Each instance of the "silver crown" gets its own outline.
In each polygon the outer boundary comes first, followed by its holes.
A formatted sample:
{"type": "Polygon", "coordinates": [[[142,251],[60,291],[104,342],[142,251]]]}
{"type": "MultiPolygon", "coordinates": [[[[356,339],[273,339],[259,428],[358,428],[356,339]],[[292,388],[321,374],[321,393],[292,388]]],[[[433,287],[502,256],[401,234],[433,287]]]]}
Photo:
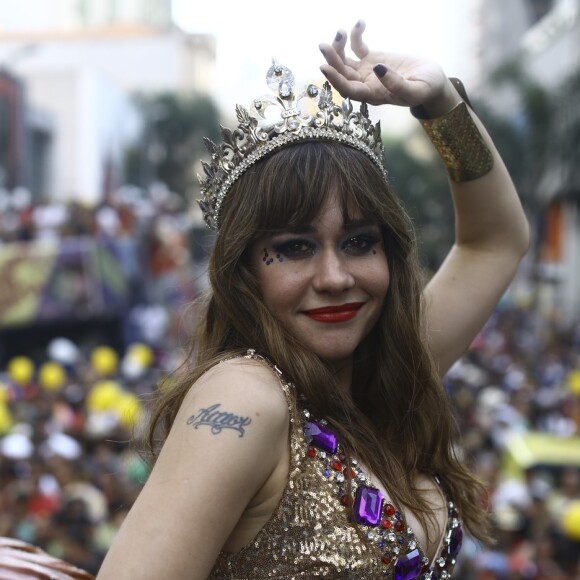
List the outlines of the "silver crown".
{"type": "Polygon", "coordinates": [[[259,160],[277,150],[301,141],[337,141],[364,152],[380,169],[386,177],[384,162],[384,151],[380,134],[380,121],[375,124],[370,121],[367,103],[362,103],[358,112],[354,111],[350,99],[345,99],[340,106],[332,101],[332,86],[326,81],[321,88],[311,83],[296,95],[294,91],[294,74],[287,68],[274,60],[266,75],[267,85],[278,95],[267,95],[254,99],[249,112],[239,105],[235,106],[239,127],[233,131],[220,125],[223,142],[219,145],[204,137],[204,142],[211,156],[211,163],[202,162],[205,177],[198,176],[203,197],[198,201],[205,221],[210,228],[218,231],[221,206],[232,184],[250,167],[259,160]]]}

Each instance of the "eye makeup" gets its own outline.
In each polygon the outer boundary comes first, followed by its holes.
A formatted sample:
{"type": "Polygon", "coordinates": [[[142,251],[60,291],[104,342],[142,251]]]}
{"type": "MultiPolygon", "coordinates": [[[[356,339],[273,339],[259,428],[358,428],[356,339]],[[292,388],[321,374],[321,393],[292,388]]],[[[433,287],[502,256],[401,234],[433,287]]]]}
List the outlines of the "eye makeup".
{"type": "MultiPolygon", "coordinates": [[[[265,264],[267,266],[271,264],[274,260],[270,255],[268,250],[265,246],[263,249],[263,256],[262,260],[265,264]]],[[[284,257],[279,253],[277,253],[276,256],[277,260],[280,262],[284,261],[284,257]]]]}
{"type": "MultiPolygon", "coordinates": [[[[305,259],[314,256],[320,248],[321,243],[317,237],[316,232],[305,234],[303,228],[300,233],[288,232],[281,232],[273,236],[271,244],[277,258],[281,261],[285,258],[291,260],[305,259]]],[[[376,246],[382,243],[382,237],[379,227],[374,224],[354,227],[345,226],[344,233],[337,241],[338,249],[349,256],[355,257],[370,254],[376,255],[376,246]]],[[[265,262],[272,259],[265,255],[265,262]]]]}

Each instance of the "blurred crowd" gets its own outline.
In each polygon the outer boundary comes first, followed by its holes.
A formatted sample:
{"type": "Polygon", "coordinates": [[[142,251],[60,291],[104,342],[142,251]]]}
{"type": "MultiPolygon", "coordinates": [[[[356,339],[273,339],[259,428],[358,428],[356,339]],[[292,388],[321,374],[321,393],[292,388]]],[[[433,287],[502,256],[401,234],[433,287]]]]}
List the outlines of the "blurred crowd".
{"type": "MultiPolygon", "coordinates": [[[[24,190],[8,198],[0,192],[0,251],[4,244],[85,236],[112,243],[131,288],[121,344],[95,344],[90,335],[73,338],[56,335],[41,352],[22,352],[0,364],[0,535],[22,539],[93,573],[97,571],[104,554],[148,474],[148,467],[130,442],[159,377],[177,366],[181,340],[188,332],[182,309],[204,286],[203,264],[211,239],[194,236],[193,220],[182,199],[160,186],[145,192],[133,187],[121,188],[95,209],[72,203],[33,204],[24,190]]],[[[456,410],[461,452],[486,484],[497,545],[485,548],[466,538],[455,576],[464,580],[506,579],[555,580],[580,577],[580,320],[558,325],[533,309],[505,302],[500,305],[463,358],[451,368],[443,383],[456,410]]]]}
{"type": "MultiPolygon", "coordinates": [[[[69,242],[86,239],[110,250],[129,290],[122,312],[104,312],[105,317],[120,315],[113,332],[120,331],[110,343],[103,342],[97,319],[79,319],[73,328],[62,316],[30,321],[30,333],[26,340],[26,327],[0,326],[0,535],[22,539],[89,571],[95,573],[112,538],[147,475],[147,467],[130,442],[145,401],[160,377],[180,363],[177,359],[188,331],[182,309],[204,288],[204,259],[211,241],[196,233],[194,220],[183,198],[159,184],[145,190],[127,185],[111,193],[104,202],[93,208],[76,202],[35,203],[26,188],[7,192],[0,190],[0,265],[4,248],[7,252],[18,245],[63,247],[69,242]],[[52,328],[53,338],[39,349],[37,334],[47,334],[52,328]],[[14,336],[29,346],[14,353],[14,336]],[[59,335],[60,328],[75,330],[70,336],[59,335]]],[[[83,293],[77,287],[94,283],[84,272],[58,288],[63,301],[83,293]]]]}
{"type": "Polygon", "coordinates": [[[134,186],[124,186],[108,194],[105,201],[96,206],[84,205],[76,201],[42,203],[34,202],[29,191],[22,187],[9,192],[0,189],[0,246],[16,242],[58,242],[66,239],[88,237],[102,244],[112,245],[130,286],[132,303],[160,303],[173,307],[189,300],[196,291],[192,276],[199,287],[204,285],[203,273],[192,273],[192,265],[203,262],[211,242],[204,227],[196,227],[193,213],[183,197],[171,191],[164,184],[158,183],[145,190],[134,186]]]}
{"type": "MultiPolygon", "coordinates": [[[[42,256],[48,247],[54,248],[55,268],[59,267],[59,247],[64,265],[69,264],[59,278],[56,272],[49,276],[52,304],[48,307],[44,296],[39,299],[40,308],[51,308],[45,317],[41,311],[42,323],[61,307],[61,313],[74,310],[84,316],[92,312],[104,318],[120,315],[122,327],[120,343],[143,341],[150,345],[168,348],[178,343],[190,330],[184,327],[183,308],[206,287],[205,264],[212,241],[210,231],[199,221],[183,197],[171,191],[163,184],[155,184],[146,190],[133,186],[124,186],[110,193],[102,203],[93,207],[75,201],[42,203],[34,202],[28,190],[22,187],[9,192],[0,189],[0,265],[18,255],[12,250],[38,247],[42,256]],[[108,294],[107,281],[92,278],[91,265],[97,262],[92,254],[78,258],[74,267],[70,266],[71,256],[81,248],[95,248],[106,249],[106,255],[114,260],[123,280],[114,280],[110,290],[116,292],[114,313],[94,299],[108,294]]],[[[112,274],[110,269],[100,275],[112,274]]],[[[8,299],[4,295],[2,307],[8,299]]],[[[4,323],[0,312],[0,326],[4,323]]],[[[42,294],[43,288],[34,291],[42,294]]]]}
{"type": "MultiPolygon", "coordinates": [[[[561,580],[580,576],[580,324],[561,332],[529,310],[510,307],[497,310],[475,341],[469,353],[451,369],[444,382],[457,413],[463,451],[488,487],[497,544],[486,549],[466,537],[455,577],[466,580],[503,579],[561,580]],[[546,448],[522,447],[529,435],[548,437],[546,448]],[[560,462],[558,444],[573,443],[572,451],[560,462]],[[517,439],[521,448],[509,447],[517,439]]],[[[157,380],[177,362],[164,351],[143,343],[130,343],[122,354],[103,344],[88,351],[62,336],[50,342],[44,360],[33,361],[23,355],[11,359],[0,374],[0,534],[27,541],[94,573],[148,473],[148,466],[129,443],[157,380]]]]}
{"type": "Polygon", "coordinates": [[[142,416],[144,404],[158,379],[161,371],[168,363],[163,352],[159,352],[144,343],[131,343],[121,355],[109,346],[103,344],[87,352],[67,338],[59,337],[50,342],[44,359],[35,361],[24,355],[14,356],[0,372],[0,534],[29,542],[92,573],[96,572],[112,539],[148,474],[148,466],[131,443],[136,425],[142,416]]]}
{"type": "Polygon", "coordinates": [[[458,426],[462,439],[462,451],[486,485],[497,545],[483,550],[468,540],[465,544],[457,577],[466,579],[513,579],[558,580],[580,578],[580,321],[570,323],[564,328],[537,314],[534,309],[504,305],[496,310],[465,356],[453,366],[445,379],[445,386],[457,413],[458,426]]]}

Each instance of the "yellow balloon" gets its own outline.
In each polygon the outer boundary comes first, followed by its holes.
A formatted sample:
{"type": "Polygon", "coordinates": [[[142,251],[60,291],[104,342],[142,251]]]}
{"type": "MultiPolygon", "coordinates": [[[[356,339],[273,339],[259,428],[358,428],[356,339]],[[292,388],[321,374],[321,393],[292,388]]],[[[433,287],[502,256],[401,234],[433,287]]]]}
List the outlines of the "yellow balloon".
{"type": "Polygon", "coordinates": [[[10,410],[2,403],[0,403],[0,435],[7,434],[11,428],[13,423],[13,419],[10,410]]]}
{"type": "Polygon", "coordinates": [[[20,385],[27,385],[33,378],[35,369],[32,360],[24,356],[18,356],[11,359],[8,363],[7,368],[9,376],[14,382],[20,385]]]}
{"type": "Polygon", "coordinates": [[[141,402],[137,396],[132,393],[125,393],[117,400],[116,409],[119,415],[119,422],[125,427],[131,427],[138,421],[141,410],[141,402]]]}
{"type": "Polygon", "coordinates": [[[117,371],[118,365],[118,356],[113,348],[106,346],[99,346],[94,349],[91,354],[91,363],[94,369],[103,376],[108,376],[113,374],[117,371]]]}
{"type": "Polygon", "coordinates": [[[61,365],[55,362],[46,362],[40,366],[38,378],[40,386],[48,391],[53,391],[61,389],[65,384],[67,376],[65,371],[61,365]]]}
{"type": "Polygon", "coordinates": [[[571,539],[576,541],[580,541],[580,500],[572,500],[569,504],[564,513],[561,520],[562,528],[566,536],[571,539]]]}
{"type": "Polygon", "coordinates": [[[107,380],[96,383],[89,392],[87,396],[86,405],[90,411],[99,412],[111,411],[116,409],[117,402],[123,395],[122,390],[118,383],[114,381],[107,380]]]}
{"type": "Polygon", "coordinates": [[[147,368],[153,364],[154,360],[154,354],[151,348],[147,345],[143,343],[132,343],[128,348],[127,352],[128,356],[135,359],[142,367],[147,368]]]}
{"type": "Polygon", "coordinates": [[[576,369],[571,371],[568,375],[567,380],[568,385],[571,392],[580,397],[580,370],[576,369]]]}

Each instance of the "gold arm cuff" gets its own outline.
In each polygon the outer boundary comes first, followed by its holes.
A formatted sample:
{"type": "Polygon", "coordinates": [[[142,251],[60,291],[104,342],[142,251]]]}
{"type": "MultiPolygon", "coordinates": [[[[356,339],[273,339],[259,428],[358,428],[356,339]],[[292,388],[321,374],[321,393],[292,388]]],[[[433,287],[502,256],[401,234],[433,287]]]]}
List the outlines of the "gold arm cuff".
{"type": "Polygon", "coordinates": [[[449,112],[437,119],[418,119],[440,155],[450,178],[456,182],[463,182],[477,179],[490,171],[494,164],[493,156],[469,112],[466,103],[462,101],[449,112]]]}

